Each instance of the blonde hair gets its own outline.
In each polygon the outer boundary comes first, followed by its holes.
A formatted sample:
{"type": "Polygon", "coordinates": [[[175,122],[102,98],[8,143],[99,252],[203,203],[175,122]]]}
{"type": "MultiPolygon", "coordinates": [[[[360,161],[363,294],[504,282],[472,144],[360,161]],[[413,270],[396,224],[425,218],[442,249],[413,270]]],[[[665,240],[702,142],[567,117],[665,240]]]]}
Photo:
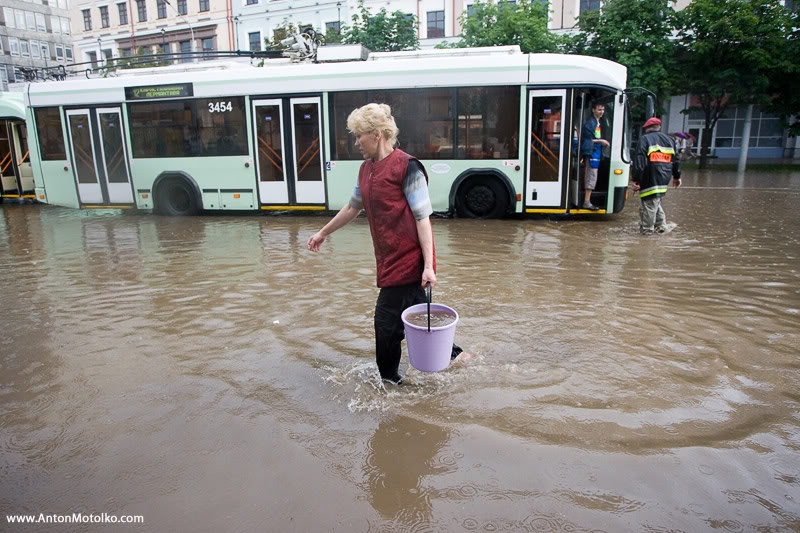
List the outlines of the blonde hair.
{"type": "Polygon", "coordinates": [[[384,104],[370,103],[352,111],[348,117],[347,122],[347,127],[349,131],[355,134],[362,134],[374,131],[380,131],[393,147],[396,143],[399,130],[392,115],[390,106],[384,104]]]}

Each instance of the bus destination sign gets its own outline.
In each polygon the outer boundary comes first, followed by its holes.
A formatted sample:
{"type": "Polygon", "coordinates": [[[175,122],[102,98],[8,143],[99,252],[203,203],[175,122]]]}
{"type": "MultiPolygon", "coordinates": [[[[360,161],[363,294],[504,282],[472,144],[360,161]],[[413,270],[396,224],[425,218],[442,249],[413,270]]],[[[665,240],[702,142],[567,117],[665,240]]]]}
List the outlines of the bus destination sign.
{"type": "Polygon", "coordinates": [[[178,84],[171,84],[129,87],[125,88],[126,100],[136,100],[160,98],[169,98],[188,97],[193,96],[193,83],[180,83],[178,84]]]}

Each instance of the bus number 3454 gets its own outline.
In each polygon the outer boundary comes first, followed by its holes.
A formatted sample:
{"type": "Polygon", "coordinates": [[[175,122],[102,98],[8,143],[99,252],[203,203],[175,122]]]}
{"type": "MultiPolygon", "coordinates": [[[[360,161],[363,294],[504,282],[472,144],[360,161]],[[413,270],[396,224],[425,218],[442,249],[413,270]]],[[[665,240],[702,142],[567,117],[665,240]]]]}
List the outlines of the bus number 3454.
{"type": "Polygon", "coordinates": [[[208,103],[208,109],[209,113],[229,112],[232,111],[232,105],[231,101],[223,102],[214,102],[208,103]]]}

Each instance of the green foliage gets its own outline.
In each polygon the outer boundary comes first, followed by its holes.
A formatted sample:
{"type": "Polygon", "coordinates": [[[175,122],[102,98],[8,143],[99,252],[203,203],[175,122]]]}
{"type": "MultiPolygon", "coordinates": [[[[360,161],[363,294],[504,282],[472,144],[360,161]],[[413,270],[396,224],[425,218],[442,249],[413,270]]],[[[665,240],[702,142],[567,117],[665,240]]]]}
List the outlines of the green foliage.
{"type": "Polygon", "coordinates": [[[370,50],[375,52],[409,50],[419,49],[419,41],[416,30],[416,20],[399,11],[390,14],[383,8],[373,16],[361,0],[359,4],[360,12],[353,15],[352,20],[352,25],[342,28],[342,42],[346,44],[361,44],[370,50]]]}
{"type": "Polygon", "coordinates": [[[280,41],[298,33],[298,27],[286,19],[285,19],[274,29],[271,41],[265,39],[265,44],[267,44],[268,48],[282,48],[280,41]]]}
{"type": "Polygon", "coordinates": [[[333,29],[328,29],[325,34],[325,44],[338,44],[342,43],[343,36],[341,31],[337,31],[333,29]]]}
{"type": "Polygon", "coordinates": [[[773,71],[770,76],[770,84],[767,92],[771,97],[770,102],[764,108],[783,117],[784,125],[790,128],[790,135],[796,136],[800,134],[800,93],[797,89],[797,81],[800,77],[800,24],[800,11],[790,11],[786,13],[788,21],[787,38],[772,50],[773,71]]]}
{"type": "Polygon", "coordinates": [[[479,1],[472,5],[473,13],[470,17],[464,11],[459,20],[463,28],[460,42],[449,44],[443,43],[436,48],[465,47],[482,47],[508,45],[518,45],[524,53],[559,52],[567,42],[567,38],[551,33],[548,29],[548,5],[537,1],[520,0],[516,5],[508,2],[486,3],[479,1]]]}
{"type": "Polygon", "coordinates": [[[656,94],[660,103],[671,93],[672,82],[676,77],[674,46],[671,38],[675,13],[671,2],[652,0],[608,0],[603,3],[603,9],[588,11],[580,15],[578,22],[579,33],[572,37],[568,48],[571,52],[605,58],[625,65],[628,70],[628,87],[645,87],[656,94]]]}
{"type": "Polygon", "coordinates": [[[170,63],[168,59],[152,57],[153,55],[149,47],[138,46],[134,51],[134,55],[128,57],[116,59],[114,66],[110,65],[105,68],[104,76],[108,75],[118,68],[124,69],[148,68],[166,65],[170,63]]]}
{"type": "Polygon", "coordinates": [[[792,15],[778,0],[694,0],[687,8],[677,14],[678,59],[682,75],[677,79],[676,90],[694,95],[697,100],[696,108],[703,109],[707,134],[703,136],[704,145],[701,151],[701,167],[707,154],[711,130],[730,105],[743,104],[768,104],[771,91],[785,92],[789,88],[784,78],[789,78],[786,69],[797,71],[797,55],[791,56],[792,15]]]}

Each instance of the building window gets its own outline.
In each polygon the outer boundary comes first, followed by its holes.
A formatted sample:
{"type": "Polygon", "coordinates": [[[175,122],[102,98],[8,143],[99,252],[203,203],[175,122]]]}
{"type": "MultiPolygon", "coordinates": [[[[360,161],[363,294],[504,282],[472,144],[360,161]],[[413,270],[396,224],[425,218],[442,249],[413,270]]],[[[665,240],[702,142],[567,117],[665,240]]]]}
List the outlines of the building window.
{"type": "Polygon", "coordinates": [[[60,21],[61,21],[61,25],[62,33],[68,36],[71,32],[70,23],[70,19],[66,18],[61,18],[60,21]]]}
{"type": "Polygon", "coordinates": [[[84,23],[84,31],[88,31],[92,30],[91,15],[90,10],[86,9],[87,10],[82,10],[82,12],[84,23]]]}
{"type": "Polygon", "coordinates": [[[445,17],[444,11],[429,11],[427,14],[427,38],[444,37],[445,17]]]}
{"type": "Polygon", "coordinates": [[[47,43],[42,43],[40,44],[41,48],[42,58],[46,60],[51,59],[49,48],[49,44],[47,43]]]}
{"type": "Polygon", "coordinates": [[[35,15],[33,12],[26,12],[26,16],[27,26],[28,29],[34,31],[36,30],[36,26],[35,15]]]}
{"type": "Polygon", "coordinates": [[[588,11],[596,10],[600,9],[601,0],[580,0],[580,13],[588,11]]]}
{"type": "Polygon", "coordinates": [[[65,54],[67,61],[72,62],[74,61],[73,52],[71,47],[65,47],[65,54]]]}
{"type": "Polygon", "coordinates": [[[63,46],[57,45],[55,46],[56,58],[58,60],[63,60],[64,58],[64,50],[63,46]]]}
{"type": "Polygon", "coordinates": [[[201,12],[205,12],[209,11],[209,0],[199,0],[199,11],[201,12]]]}
{"type": "Polygon", "coordinates": [[[127,4],[123,3],[118,4],[119,18],[119,25],[128,25],[128,15],[127,4]]]}
{"type": "Polygon", "coordinates": [[[36,13],[35,15],[37,31],[42,32],[46,32],[47,30],[45,18],[45,15],[42,13],[36,13]]]}
{"type": "Polygon", "coordinates": [[[108,7],[106,6],[99,7],[99,8],[101,19],[101,27],[104,28],[108,28],[110,24],[109,23],[109,18],[108,7]]]}
{"type": "Polygon", "coordinates": [[[250,51],[261,51],[261,36],[260,32],[252,32],[248,34],[249,48],[250,51]]]}
{"type": "Polygon", "coordinates": [[[326,33],[329,32],[340,33],[340,21],[335,21],[333,22],[327,22],[326,25],[326,33]]]}
{"type": "Polygon", "coordinates": [[[246,5],[256,5],[258,4],[258,0],[246,0],[246,5]]]}
{"type": "Polygon", "coordinates": [[[10,54],[13,56],[18,56],[20,55],[19,48],[19,41],[18,39],[13,37],[9,37],[8,40],[9,44],[10,54]]]}
{"type": "Polygon", "coordinates": [[[158,0],[157,3],[157,13],[158,19],[163,19],[167,18],[167,8],[165,0],[158,0]]]}
{"type": "Polygon", "coordinates": [[[181,55],[181,62],[191,62],[191,45],[190,41],[181,41],[179,44],[181,55]]]}
{"type": "Polygon", "coordinates": [[[29,42],[26,40],[20,40],[20,52],[22,57],[29,57],[30,55],[30,51],[29,42]]]}
{"type": "Polygon", "coordinates": [[[3,7],[4,18],[7,27],[11,28],[15,28],[14,11],[12,8],[7,7],[3,7]]]}
{"type": "Polygon", "coordinates": [[[39,46],[39,42],[34,40],[30,40],[31,52],[31,56],[36,59],[38,59],[41,57],[41,53],[40,55],[41,50],[39,46]]]}
{"type": "Polygon", "coordinates": [[[20,10],[16,10],[14,11],[15,15],[16,27],[19,29],[26,29],[25,18],[25,12],[20,10]]]}
{"type": "Polygon", "coordinates": [[[208,54],[214,50],[214,42],[213,38],[206,38],[202,40],[202,50],[204,54],[208,54]]]}
{"type": "Polygon", "coordinates": [[[177,4],[178,6],[178,13],[181,15],[187,15],[188,13],[187,4],[187,0],[178,0],[177,4]]]}
{"type": "Polygon", "coordinates": [[[143,22],[147,21],[147,17],[146,2],[145,0],[136,0],[137,5],[138,19],[139,22],[143,22]]]}

